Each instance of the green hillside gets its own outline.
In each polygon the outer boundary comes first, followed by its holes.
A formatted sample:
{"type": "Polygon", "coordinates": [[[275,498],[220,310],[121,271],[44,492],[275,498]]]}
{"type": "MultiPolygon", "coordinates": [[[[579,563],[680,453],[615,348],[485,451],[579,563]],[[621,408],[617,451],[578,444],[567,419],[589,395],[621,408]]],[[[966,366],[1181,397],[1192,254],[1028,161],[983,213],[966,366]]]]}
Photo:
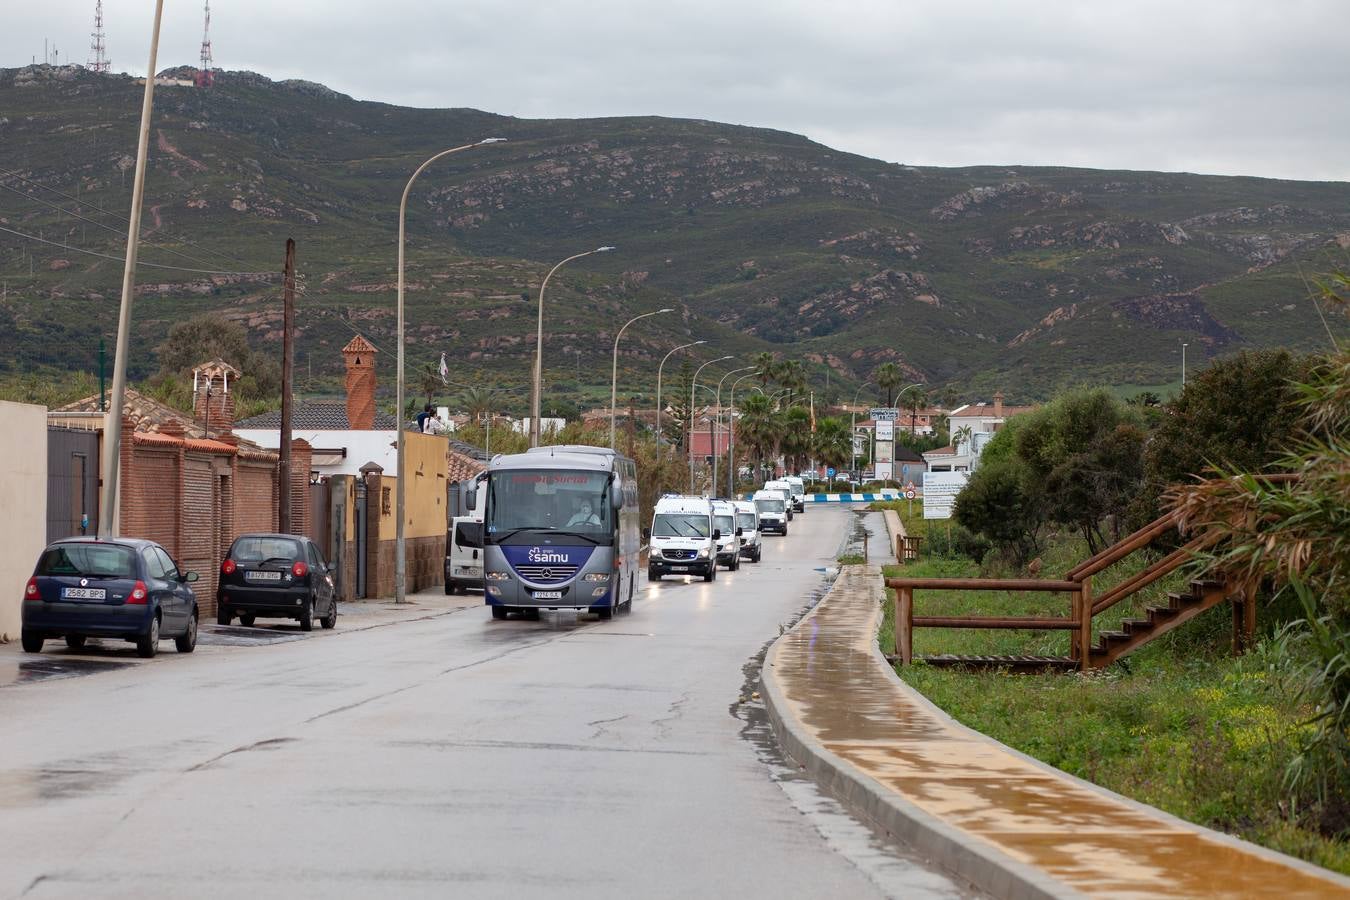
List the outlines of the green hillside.
{"type": "MultiPolygon", "coordinates": [[[[806,360],[813,382],[843,390],[885,360],[899,361],[916,380],[1029,401],[1069,383],[1164,384],[1177,378],[1180,342],[1189,342],[1190,364],[1247,346],[1324,347],[1327,338],[1302,278],[1343,262],[1350,243],[1350,184],[1053,168],[916,168],[840,153],[796,135],[701,121],[646,118],[522,120],[465,109],[419,110],[353,100],[317,85],[222,72],[213,89],[157,88],[135,321],[134,376],[155,371],[153,348],[173,321],[216,309],[246,324],[259,347],[280,342],[279,271],[286,237],[295,237],[304,281],[297,360],[302,388],[332,390],[342,365],[337,350],[357,328],[383,350],[382,372],[392,376],[397,203],[409,173],[436,150],[491,136],[509,140],[438,161],[414,187],[408,218],[408,341],[413,366],[448,353],[458,377],[524,381],[533,347],[535,300],[544,273],[562,257],[606,243],[620,250],[576,262],[549,282],[546,365],[553,389],[584,401],[607,393],[613,329],[633,314],[670,305],[681,313],[646,320],[624,335],[624,393],[651,393],[656,363],[675,344],[706,337],[708,355],[773,352],[806,360]]],[[[142,88],[132,80],[69,67],[0,68],[0,227],[121,258],[142,88]]],[[[115,331],[121,264],[0,232],[0,372],[94,368],[98,339],[115,331]]]]}

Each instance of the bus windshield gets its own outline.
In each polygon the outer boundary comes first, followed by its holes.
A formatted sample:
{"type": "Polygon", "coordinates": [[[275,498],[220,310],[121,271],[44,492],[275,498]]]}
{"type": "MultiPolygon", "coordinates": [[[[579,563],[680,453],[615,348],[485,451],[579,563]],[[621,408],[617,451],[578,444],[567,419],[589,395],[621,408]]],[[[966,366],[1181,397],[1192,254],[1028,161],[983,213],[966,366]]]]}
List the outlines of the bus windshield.
{"type": "Polygon", "coordinates": [[[652,530],[652,535],[658,537],[705,538],[709,536],[709,516],[693,513],[686,514],[676,513],[656,514],[652,530]]]}
{"type": "Polygon", "coordinates": [[[575,532],[599,543],[611,543],[615,528],[614,513],[608,501],[609,476],[602,472],[531,470],[492,472],[488,480],[485,516],[485,537],[488,542],[504,539],[519,531],[550,530],[575,532]]]}

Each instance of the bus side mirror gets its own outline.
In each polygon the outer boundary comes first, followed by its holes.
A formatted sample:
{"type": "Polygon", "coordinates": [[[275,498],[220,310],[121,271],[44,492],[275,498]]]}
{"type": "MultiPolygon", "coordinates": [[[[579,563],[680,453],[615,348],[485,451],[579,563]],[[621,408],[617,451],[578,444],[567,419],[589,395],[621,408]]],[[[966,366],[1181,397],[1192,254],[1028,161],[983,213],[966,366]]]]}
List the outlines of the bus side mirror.
{"type": "Polygon", "coordinates": [[[622,487],[617,480],[610,483],[609,496],[611,507],[617,510],[622,508],[624,499],[622,487]]]}
{"type": "Polygon", "coordinates": [[[463,506],[468,511],[474,511],[476,507],[477,483],[475,479],[461,484],[461,489],[463,500],[463,506]]]}

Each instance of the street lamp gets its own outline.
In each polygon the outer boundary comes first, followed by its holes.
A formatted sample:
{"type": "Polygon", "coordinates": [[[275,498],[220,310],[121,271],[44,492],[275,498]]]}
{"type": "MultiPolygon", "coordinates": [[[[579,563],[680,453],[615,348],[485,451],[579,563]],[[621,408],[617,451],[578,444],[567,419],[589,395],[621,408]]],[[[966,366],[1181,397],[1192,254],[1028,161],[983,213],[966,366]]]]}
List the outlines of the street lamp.
{"type": "Polygon", "coordinates": [[[610,415],[610,447],[614,450],[616,431],[616,408],[617,366],[617,358],[619,341],[624,331],[627,327],[640,319],[655,315],[673,312],[674,308],[664,308],[659,310],[642,314],[632,318],[621,327],[615,336],[613,351],[610,415]]]}
{"type": "Polygon", "coordinates": [[[542,352],[544,305],[545,288],[554,273],[565,264],[574,260],[597,253],[611,251],[617,248],[611,246],[602,246],[595,249],[573,255],[557,263],[546,276],[540,288],[537,327],[536,356],[534,368],[531,407],[530,447],[538,447],[540,438],[540,405],[542,382],[542,352]]]}
{"type": "Polygon", "coordinates": [[[734,394],[736,385],[747,378],[754,377],[755,373],[749,373],[739,377],[732,382],[730,390],[730,399],[728,409],[729,448],[728,497],[733,497],[735,493],[734,483],[735,473],[734,439],[735,434],[734,411],[735,407],[734,394]]]}
{"type": "Polygon", "coordinates": [[[429,158],[416,169],[408,181],[402,196],[399,209],[397,272],[397,339],[396,414],[397,430],[396,539],[395,582],[397,603],[405,603],[406,550],[405,535],[406,514],[405,509],[406,478],[405,465],[404,391],[405,387],[404,358],[405,354],[404,315],[405,228],[407,199],[414,182],[431,163],[445,156],[483,145],[501,142],[504,138],[490,138],[442,151],[429,158]]]}
{"type": "Polygon", "coordinates": [[[1182,387],[1184,388],[1186,381],[1186,349],[1188,345],[1185,341],[1181,345],[1182,376],[1181,381],[1182,387]]]}
{"type": "Polygon", "coordinates": [[[686,436],[689,461],[690,481],[690,495],[694,490],[694,477],[693,448],[692,443],[694,423],[694,414],[695,392],[698,374],[707,366],[713,363],[735,358],[732,354],[721,357],[708,361],[698,367],[691,380],[691,388],[689,412],[689,428],[686,436]]]}
{"type": "Polygon", "coordinates": [[[873,383],[869,381],[860,385],[855,392],[854,398],[850,404],[851,418],[851,430],[850,435],[851,441],[852,457],[851,472],[850,477],[852,478],[857,471],[856,434],[856,401],[863,388],[873,383]]]}
{"type": "MultiPolygon", "coordinates": [[[[711,450],[713,457],[712,488],[714,495],[717,491],[718,479],[718,471],[720,456],[717,445],[717,423],[721,414],[720,392],[722,385],[726,378],[735,373],[757,368],[752,365],[730,370],[724,374],[718,383],[716,397],[717,397],[711,432],[711,450]]],[[[729,461],[729,465],[735,466],[729,461]]]]}
{"type": "Polygon", "coordinates": [[[662,384],[662,370],[667,359],[677,351],[693,346],[705,344],[707,340],[700,340],[678,346],[669,351],[663,358],[658,367],[658,377],[656,395],[656,431],[658,446],[661,438],[662,384]]]}

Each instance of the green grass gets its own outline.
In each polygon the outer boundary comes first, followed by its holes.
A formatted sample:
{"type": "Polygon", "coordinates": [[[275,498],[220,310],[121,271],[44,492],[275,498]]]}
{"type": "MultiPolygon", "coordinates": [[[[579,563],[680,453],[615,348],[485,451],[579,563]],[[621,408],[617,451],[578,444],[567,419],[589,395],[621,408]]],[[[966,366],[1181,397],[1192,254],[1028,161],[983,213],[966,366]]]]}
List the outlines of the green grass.
{"type": "MultiPolygon", "coordinates": [[[[1138,650],[1125,665],[1086,675],[1018,675],[938,669],[919,664],[896,668],[901,677],[961,722],[1060,769],[1192,821],[1350,875],[1350,836],[1329,837],[1332,827],[1319,827],[1320,809],[1292,809],[1282,774],[1298,751],[1310,710],[1299,706],[1282,675],[1286,664],[1267,641],[1244,658],[1228,653],[1228,616],[1219,608],[1138,650]]],[[[1067,652],[1067,635],[1061,633],[922,629],[915,634],[915,655],[938,653],[1042,654],[1067,652]]],[[[916,613],[1060,615],[1068,613],[1065,595],[919,591],[915,600],[916,613]]],[[[888,577],[960,577],[982,574],[971,560],[926,558],[917,563],[885,569],[888,577]]],[[[1048,549],[1041,577],[1054,577],[1083,556],[1070,541],[1048,549]]],[[[1111,585],[1147,563],[1129,560],[1098,577],[1100,585],[1111,585]]],[[[880,647],[891,653],[894,646],[894,606],[889,602],[879,636],[880,647]]],[[[1162,590],[1178,588],[1187,576],[1178,573],[1134,606],[1157,601],[1162,590]]],[[[1129,613],[1119,608],[1096,620],[1099,630],[1129,613]]]]}

